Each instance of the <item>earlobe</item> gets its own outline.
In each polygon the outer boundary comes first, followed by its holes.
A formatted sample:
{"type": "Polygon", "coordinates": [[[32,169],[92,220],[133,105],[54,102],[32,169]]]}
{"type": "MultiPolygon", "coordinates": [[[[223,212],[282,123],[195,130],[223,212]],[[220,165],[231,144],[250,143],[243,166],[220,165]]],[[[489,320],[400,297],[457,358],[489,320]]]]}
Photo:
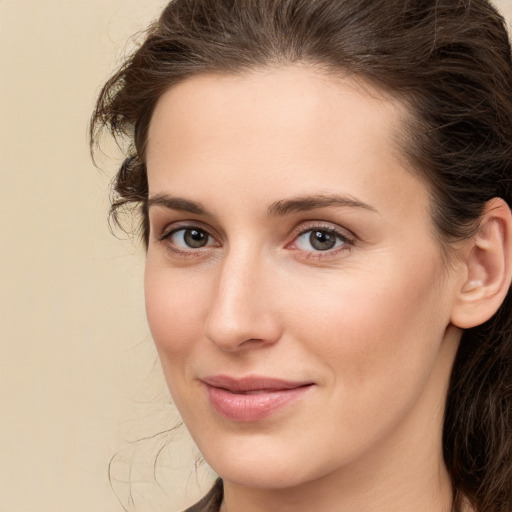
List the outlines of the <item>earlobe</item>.
{"type": "Polygon", "coordinates": [[[512,276],[512,217],[511,210],[502,198],[494,198],[487,202],[477,231],[468,241],[464,254],[464,262],[465,276],[459,290],[452,310],[451,321],[455,326],[462,328],[470,328],[482,324],[491,318],[498,309],[505,298],[511,284],[512,276]]]}

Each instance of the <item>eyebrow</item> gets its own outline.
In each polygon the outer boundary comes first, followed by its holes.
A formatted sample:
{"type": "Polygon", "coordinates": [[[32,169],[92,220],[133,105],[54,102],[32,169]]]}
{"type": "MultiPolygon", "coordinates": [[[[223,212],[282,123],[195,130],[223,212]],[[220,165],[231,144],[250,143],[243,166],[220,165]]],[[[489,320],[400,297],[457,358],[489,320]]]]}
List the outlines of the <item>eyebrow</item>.
{"type": "MultiPolygon", "coordinates": [[[[338,195],[326,195],[319,194],[300,196],[285,200],[280,200],[273,203],[267,208],[267,215],[274,217],[284,216],[291,213],[310,211],[316,209],[335,206],[342,207],[360,208],[374,212],[378,212],[375,208],[368,204],[358,200],[350,196],[338,195]]],[[[213,218],[216,217],[204,207],[200,203],[179,197],[175,197],[164,194],[159,194],[148,198],[147,203],[148,210],[153,206],[161,206],[172,210],[181,211],[194,214],[208,216],[213,218]]]]}
{"type": "Polygon", "coordinates": [[[375,208],[368,204],[358,200],[350,196],[338,195],[324,195],[320,194],[318,195],[307,195],[285,200],[281,200],[274,203],[268,208],[267,212],[269,216],[283,216],[291,213],[308,211],[316,209],[335,206],[341,207],[362,208],[374,212],[378,212],[375,208]]]}
{"type": "Polygon", "coordinates": [[[148,210],[153,206],[161,206],[168,209],[186,212],[199,215],[211,215],[201,204],[183,198],[170,196],[165,194],[159,194],[148,198],[146,205],[148,210]]]}

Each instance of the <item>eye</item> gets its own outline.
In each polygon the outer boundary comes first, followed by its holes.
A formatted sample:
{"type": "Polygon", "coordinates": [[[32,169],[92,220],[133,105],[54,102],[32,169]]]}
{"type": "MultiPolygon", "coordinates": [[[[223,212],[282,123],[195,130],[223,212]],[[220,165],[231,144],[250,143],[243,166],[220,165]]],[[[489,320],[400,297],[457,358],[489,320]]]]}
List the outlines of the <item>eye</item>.
{"type": "Polygon", "coordinates": [[[294,248],[304,251],[315,252],[321,251],[319,252],[331,251],[350,244],[352,242],[346,236],[332,229],[320,228],[314,228],[303,232],[297,237],[293,243],[294,248]]]}
{"type": "Polygon", "coordinates": [[[163,235],[160,239],[166,241],[179,250],[184,250],[199,249],[210,246],[218,246],[215,240],[205,230],[195,227],[184,227],[172,230],[168,233],[163,235]]]}

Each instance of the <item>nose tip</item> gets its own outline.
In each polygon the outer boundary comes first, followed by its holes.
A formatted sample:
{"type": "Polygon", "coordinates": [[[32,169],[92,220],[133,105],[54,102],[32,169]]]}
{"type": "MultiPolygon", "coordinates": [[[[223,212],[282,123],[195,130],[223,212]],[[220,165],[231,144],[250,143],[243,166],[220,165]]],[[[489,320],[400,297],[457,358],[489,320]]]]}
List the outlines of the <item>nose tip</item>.
{"type": "Polygon", "coordinates": [[[207,338],[218,347],[225,351],[234,351],[247,348],[267,346],[276,342],[281,334],[279,318],[273,308],[265,285],[266,279],[259,278],[256,272],[249,272],[246,268],[244,272],[231,272],[222,278],[214,293],[208,314],[205,329],[207,338]]]}
{"type": "Polygon", "coordinates": [[[228,351],[235,351],[241,349],[272,344],[276,342],[280,335],[277,326],[277,322],[272,319],[269,312],[254,309],[254,306],[246,303],[239,303],[234,307],[226,307],[226,303],[223,304],[217,303],[214,308],[210,313],[206,327],[206,336],[210,341],[223,350],[228,351]]]}

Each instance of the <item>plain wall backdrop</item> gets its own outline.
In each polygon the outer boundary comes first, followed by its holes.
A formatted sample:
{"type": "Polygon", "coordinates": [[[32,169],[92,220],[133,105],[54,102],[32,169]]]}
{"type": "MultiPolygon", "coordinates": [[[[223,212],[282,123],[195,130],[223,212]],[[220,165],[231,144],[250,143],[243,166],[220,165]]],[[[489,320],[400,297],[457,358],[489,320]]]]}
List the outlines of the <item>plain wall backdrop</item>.
{"type": "MultiPolygon", "coordinates": [[[[175,426],[178,420],[170,405],[145,320],[142,283],[143,251],[132,242],[115,240],[107,229],[108,182],[115,169],[115,159],[100,158],[101,172],[93,167],[88,152],[87,125],[99,88],[123,55],[128,37],[156,17],[166,2],[159,0],[0,0],[0,433],[0,512],[116,512],[122,509],[111,488],[106,470],[112,455],[112,484],[128,511],[179,510],[202,493],[211,478],[204,466],[195,474],[195,451],[183,429],[167,434],[158,435],[144,442],[138,440],[175,426]],[[154,477],[153,462],[161,447],[160,457],[154,477]],[[131,467],[132,487],[127,484],[131,467]]],[[[512,20],[512,0],[495,0],[507,19],[512,20]]]]}

